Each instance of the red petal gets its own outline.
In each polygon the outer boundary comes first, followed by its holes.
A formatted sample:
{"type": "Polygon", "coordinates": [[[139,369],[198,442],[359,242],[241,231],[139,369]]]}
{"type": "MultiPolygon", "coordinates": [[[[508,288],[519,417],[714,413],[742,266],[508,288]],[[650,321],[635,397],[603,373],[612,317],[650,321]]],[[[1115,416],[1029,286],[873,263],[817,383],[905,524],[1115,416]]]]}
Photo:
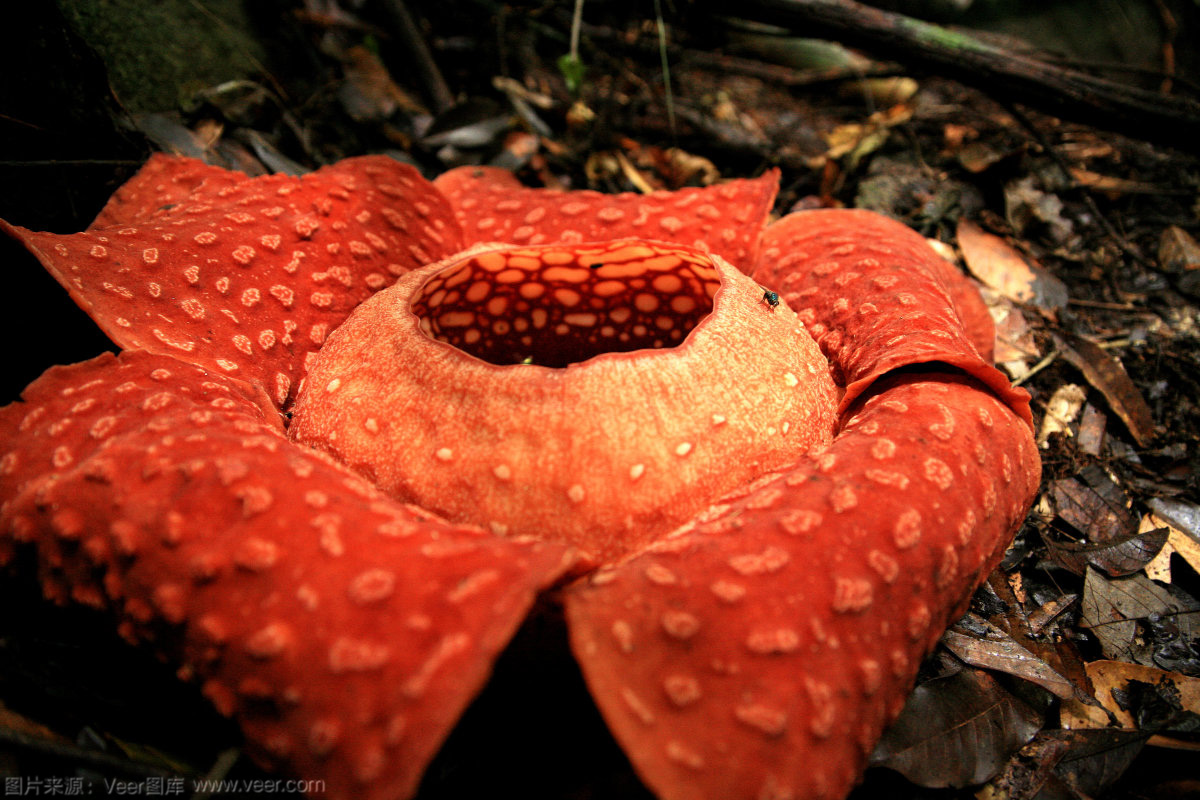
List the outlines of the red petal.
{"type": "Polygon", "coordinates": [[[33,482],[51,480],[53,476],[89,460],[112,439],[141,432],[160,414],[178,408],[215,410],[235,408],[240,425],[284,435],[280,416],[262,390],[170,357],[134,351],[118,357],[108,352],[80,364],[52,367],[23,392],[24,401],[0,407],[0,439],[5,449],[0,460],[0,498],[13,499],[33,482]],[[107,396],[97,387],[109,387],[107,396]]]}
{"type": "Polygon", "coordinates": [[[746,271],[757,259],[760,237],[778,188],[778,170],[770,170],[759,178],[733,180],[706,188],[687,188],[673,192],[607,194],[591,191],[566,192],[523,187],[507,170],[485,167],[461,167],[439,175],[433,183],[450,201],[468,243],[501,242],[518,244],[573,243],[635,238],[670,242],[713,252],[746,271]]]}
{"type": "Polygon", "coordinates": [[[254,402],[237,382],[163,356],[133,353],[54,370],[27,390],[27,403],[0,408],[0,435],[16,447],[0,458],[3,486],[2,538],[35,542],[47,594],[114,609],[128,638],[157,641],[223,712],[236,715],[258,757],[305,777],[326,781],[330,797],[396,798],[412,795],[424,768],[490,672],[491,664],[526,614],[537,592],[558,577],[566,566],[562,548],[497,539],[477,529],[452,526],[385,498],[354,475],[283,439],[272,407],[254,402]]]}
{"type": "Polygon", "coordinates": [[[248,178],[242,173],[211,165],[199,160],[154,153],[136,174],[115,191],[88,229],[92,230],[127,225],[169,215],[175,205],[187,202],[198,203],[203,192],[204,202],[221,202],[221,195],[248,178]]]}
{"type": "Polygon", "coordinates": [[[411,167],[378,155],[349,159],[300,178],[281,175],[251,178],[186,159],[157,156],[118,193],[86,232],[68,235],[33,232],[0,222],[0,228],[19,238],[119,346],[175,356],[263,386],[279,406],[286,405],[305,369],[305,360],[357,304],[402,274],[460,249],[460,234],[443,197],[411,167]]]}
{"type": "Polygon", "coordinates": [[[605,718],[646,783],[664,800],[743,797],[841,798],[856,781],[879,734],[900,709],[922,658],[999,558],[1035,493],[1040,468],[1028,427],[990,393],[966,377],[908,375],[882,379],[830,449],[738,500],[717,517],[571,587],[565,600],[572,645],[605,718]]]}
{"type": "Polygon", "coordinates": [[[971,329],[978,339],[988,339],[986,313],[976,291],[927,245],[923,238],[900,223],[873,212],[857,210],[824,210],[793,213],[771,225],[764,234],[762,256],[755,278],[777,289],[804,321],[840,376],[838,382],[847,387],[841,406],[843,411],[877,379],[889,371],[909,365],[938,362],[950,365],[984,382],[1030,425],[1029,396],[1024,390],[1013,388],[1005,376],[993,367],[972,343],[971,329]]]}

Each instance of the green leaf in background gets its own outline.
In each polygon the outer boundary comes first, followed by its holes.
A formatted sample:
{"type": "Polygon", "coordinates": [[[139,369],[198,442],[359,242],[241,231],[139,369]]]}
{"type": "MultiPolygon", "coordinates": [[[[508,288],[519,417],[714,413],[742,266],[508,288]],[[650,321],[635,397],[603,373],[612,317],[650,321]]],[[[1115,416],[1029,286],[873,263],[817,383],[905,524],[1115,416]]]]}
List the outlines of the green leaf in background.
{"type": "Polygon", "coordinates": [[[577,54],[569,53],[561,56],[557,61],[557,67],[565,79],[568,90],[575,95],[580,90],[586,70],[585,66],[577,54]]]}

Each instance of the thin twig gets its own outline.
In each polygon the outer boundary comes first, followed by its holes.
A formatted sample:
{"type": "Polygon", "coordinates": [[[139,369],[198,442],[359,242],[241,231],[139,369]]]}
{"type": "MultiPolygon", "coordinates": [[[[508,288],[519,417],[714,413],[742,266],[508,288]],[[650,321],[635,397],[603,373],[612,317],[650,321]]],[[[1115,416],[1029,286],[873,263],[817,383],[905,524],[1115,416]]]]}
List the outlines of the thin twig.
{"type": "Polygon", "coordinates": [[[579,61],[579,53],[580,33],[582,25],[582,13],[584,0],[575,0],[570,33],[569,50],[569,54],[573,60],[579,61]]]}
{"type": "Polygon", "coordinates": [[[661,8],[661,0],[654,0],[660,59],[662,68],[665,94],[665,102],[668,118],[669,129],[673,141],[677,139],[677,135],[670,69],[667,53],[666,31],[661,8]]]}

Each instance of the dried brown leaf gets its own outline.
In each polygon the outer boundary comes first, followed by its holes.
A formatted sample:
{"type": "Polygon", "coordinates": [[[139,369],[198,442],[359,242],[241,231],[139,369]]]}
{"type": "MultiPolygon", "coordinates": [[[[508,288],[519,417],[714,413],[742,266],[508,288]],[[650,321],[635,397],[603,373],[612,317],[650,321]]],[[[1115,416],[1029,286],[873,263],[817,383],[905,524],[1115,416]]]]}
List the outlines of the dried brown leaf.
{"type": "Polygon", "coordinates": [[[614,154],[622,174],[628,182],[632,184],[637,191],[646,194],[663,189],[662,184],[654,177],[640,172],[624,153],[618,150],[614,154]]]}
{"type": "Polygon", "coordinates": [[[983,783],[999,771],[1011,755],[1035,735],[1042,725],[1041,715],[1004,690],[993,678],[982,672],[966,669],[949,676],[929,681],[915,688],[900,716],[885,733],[872,756],[872,765],[887,767],[901,773],[912,782],[929,787],[961,787],[983,783]]]}
{"type": "Polygon", "coordinates": [[[1166,519],[1154,513],[1148,513],[1143,517],[1141,525],[1142,530],[1166,529],[1168,533],[1166,544],[1145,568],[1148,577],[1168,583],[1172,582],[1171,557],[1175,553],[1195,570],[1200,573],[1200,543],[1190,536],[1173,525],[1166,519]]]}
{"type": "Polygon", "coordinates": [[[1035,296],[1034,286],[1037,276],[1030,264],[1001,238],[984,231],[977,225],[964,218],[958,222],[956,237],[967,267],[974,276],[1009,299],[1020,302],[1032,301],[1035,296]]]}
{"type": "Polygon", "coordinates": [[[1200,244],[1184,230],[1177,226],[1170,226],[1164,229],[1160,239],[1158,251],[1158,260],[1162,269],[1174,276],[1180,289],[1190,294],[1200,294],[1200,244]]]}
{"type": "Polygon", "coordinates": [[[1152,412],[1139,390],[1118,360],[1094,343],[1081,339],[1076,339],[1069,344],[1056,337],[1056,344],[1065,359],[1079,370],[1090,384],[1104,395],[1110,407],[1122,420],[1139,445],[1145,447],[1152,441],[1155,435],[1155,426],[1152,412]]]}
{"type": "Polygon", "coordinates": [[[889,107],[904,103],[911,99],[919,89],[919,85],[915,79],[905,76],[891,76],[893,77],[870,78],[849,82],[839,88],[839,95],[868,100],[874,107],[889,107]]]}
{"type": "Polygon", "coordinates": [[[1107,416],[1093,404],[1089,403],[1084,406],[1079,425],[1077,436],[1078,449],[1082,452],[1098,458],[1101,454],[1107,422],[1107,416]]]}
{"type": "Polygon", "coordinates": [[[1066,305],[1067,293],[1065,285],[1038,265],[1031,263],[1000,237],[987,232],[963,217],[957,225],[956,238],[968,269],[980,281],[1014,301],[1034,304],[1047,309],[1055,309],[1066,305]]]}
{"type": "Polygon", "coordinates": [[[344,81],[338,92],[339,99],[350,116],[357,121],[381,120],[389,117],[398,110],[416,113],[423,110],[422,106],[393,81],[386,67],[371,51],[361,46],[352,46],[345,51],[344,81]]]}
{"type": "Polygon", "coordinates": [[[1009,155],[1009,153],[999,149],[987,142],[970,142],[957,151],[958,162],[969,172],[977,174],[983,172],[1009,155]]]}
{"type": "Polygon", "coordinates": [[[1067,594],[1044,603],[1028,615],[1028,622],[1031,634],[1036,635],[1040,634],[1044,628],[1056,619],[1079,600],[1079,594],[1067,594]]]}
{"type": "MultiPolygon", "coordinates": [[[[1165,681],[1172,685],[1177,692],[1179,702],[1183,710],[1200,714],[1200,678],[1190,677],[1150,666],[1119,661],[1100,660],[1087,664],[1087,670],[1095,688],[1095,698],[1105,710],[1112,714],[1118,724],[1124,728],[1135,730],[1138,726],[1133,716],[1114,696],[1113,690],[1123,690],[1129,681],[1138,681],[1156,686],[1165,681]]],[[[1104,717],[1103,723],[1107,723],[1107,715],[1098,715],[1094,708],[1087,721],[1100,722],[1100,716],[1104,717]]],[[[1101,724],[1095,727],[1105,727],[1101,724]]]]}
{"type": "Polygon", "coordinates": [[[675,189],[687,186],[706,186],[717,182],[721,177],[720,172],[713,162],[707,158],[690,153],[679,148],[669,148],[664,152],[665,157],[662,169],[668,176],[668,185],[675,189]]]}
{"type": "Polygon", "coordinates": [[[1004,672],[1034,683],[1061,698],[1075,697],[1075,688],[1069,680],[1057,672],[1045,661],[1018,643],[1013,637],[993,624],[972,615],[969,626],[961,621],[943,634],[942,643],[961,660],[972,666],[1004,672]]]}
{"type": "Polygon", "coordinates": [[[1164,229],[1160,237],[1159,246],[1157,255],[1160,267],[1169,273],[1176,274],[1191,270],[1200,270],[1200,244],[1182,228],[1172,225],[1164,229]]]}
{"type": "Polygon", "coordinates": [[[1200,640],[1200,603],[1184,593],[1158,584],[1139,573],[1109,580],[1093,568],[1088,568],[1085,576],[1080,627],[1095,634],[1105,658],[1155,666],[1172,667],[1178,659],[1188,660],[1186,648],[1190,643],[1200,640]]]}
{"type": "Polygon", "coordinates": [[[1106,496],[1095,488],[1075,478],[1064,478],[1050,482],[1050,496],[1059,517],[1089,539],[1094,544],[1123,541],[1137,531],[1137,522],[1131,517],[1120,498],[1106,496]]]}
{"type": "Polygon", "coordinates": [[[1055,774],[1073,794],[1060,796],[1087,798],[1098,795],[1123,775],[1146,744],[1145,736],[1141,733],[1116,730],[1078,730],[1052,732],[1069,742],[1068,749],[1056,767],[1055,774]]]}
{"type": "Polygon", "coordinates": [[[1162,549],[1168,538],[1168,531],[1163,528],[1131,535],[1119,539],[1101,543],[1061,543],[1047,540],[1050,557],[1055,563],[1076,574],[1083,575],[1089,565],[1113,578],[1134,573],[1145,568],[1162,549]]]}
{"type": "Polygon", "coordinates": [[[847,123],[839,126],[824,136],[829,147],[825,157],[832,160],[848,157],[848,165],[852,169],[864,158],[879,149],[887,140],[891,128],[908,121],[912,115],[912,109],[903,105],[897,105],[883,111],[874,113],[863,123],[847,123]]]}
{"type": "Polygon", "coordinates": [[[1023,377],[1028,371],[1029,362],[1038,360],[1041,355],[1032,330],[1020,309],[1012,305],[1010,301],[993,293],[993,297],[998,297],[996,304],[989,303],[989,309],[996,329],[994,361],[1007,367],[1015,378],[1023,377]]]}
{"type": "Polygon", "coordinates": [[[1075,605],[1079,599],[1078,595],[1068,594],[1049,600],[1027,615],[1025,609],[1030,598],[1023,585],[1019,572],[1006,574],[996,570],[986,584],[1004,606],[1005,612],[995,614],[987,621],[1011,636],[1015,642],[1026,649],[1073,685],[1084,689],[1082,695],[1086,696],[1090,689],[1081,656],[1072,637],[1058,635],[1053,620],[1069,607],[1075,605]]]}

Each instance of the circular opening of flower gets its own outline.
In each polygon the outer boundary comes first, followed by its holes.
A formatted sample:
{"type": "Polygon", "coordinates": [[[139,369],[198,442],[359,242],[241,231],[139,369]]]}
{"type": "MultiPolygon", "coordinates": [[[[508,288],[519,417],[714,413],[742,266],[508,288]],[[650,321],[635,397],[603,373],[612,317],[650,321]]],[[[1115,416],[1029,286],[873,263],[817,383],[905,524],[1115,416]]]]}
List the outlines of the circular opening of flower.
{"type": "Polygon", "coordinates": [[[490,244],[410,274],[363,305],[343,324],[315,358],[295,410],[291,433],[297,440],[330,452],[395,496],[459,521],[476,523],[503,535],[525,535],[570,542],[602,558],[624,553],[687,521],[724,495],[833,438],[838,393],[822,355],[798,318],[784,306],[766,307],[761,286],[715,255],[685,247],[634,240],[515,248],[490,244]]]}
{"type": "Polygon", "coordinates": [[[554,247],[493,250],[459,261],[432,275],[414,295],[411,306],[425,333],[493,364],[536,364],[549,367],[564,367],[604,353],[677,346],[712,308],[712,300],[721,282],[709,256],[673,246],[631,242],[624,246],[554,247]]]}

